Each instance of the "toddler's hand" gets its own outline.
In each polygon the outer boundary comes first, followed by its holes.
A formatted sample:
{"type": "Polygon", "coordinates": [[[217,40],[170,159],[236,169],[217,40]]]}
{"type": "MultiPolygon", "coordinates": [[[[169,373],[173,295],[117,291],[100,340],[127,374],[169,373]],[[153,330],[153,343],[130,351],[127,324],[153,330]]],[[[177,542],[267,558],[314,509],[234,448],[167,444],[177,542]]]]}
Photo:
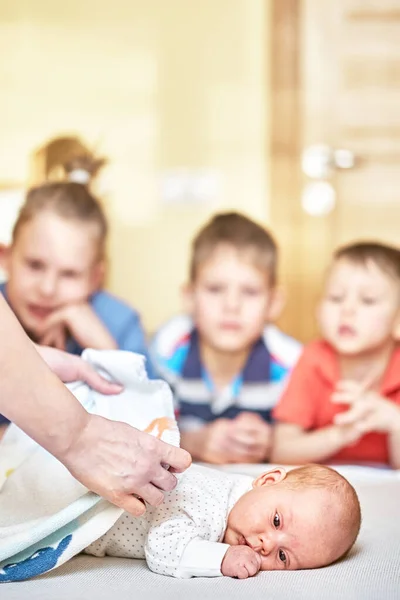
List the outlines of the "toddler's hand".
{"type": "Polygon", "coordinates": [[[60,323],[49,328],[46,328],[44,335],[42,335],[39,341],[42,346],[49,347],[64,351],[66,348],[67,331],[65,327],[62,323],[60,323]]]}
{"type": "Polygon", "coordinates": [[[367,390],[363,384],[356,381],[346,380],[340,380],[337,384],[334,392],[331,397],[331,401],[336,404],[351,405],[358,401],[362,399],[367,390]]]}
{"type": "Polygon", "coordinates": [[[366,390],[359,383],[348,381],[343,381],[338,384],[336,392],[332,395],[332,401],[336,403],[345,404],[349,404],[350,408],[347,411],[337,414],[334,419],[336,425],[351,426],[360,432],[360,436],[371,431],[385,432],[400,431],[400,410],[399,406],[374,391],[366,390]]]}
{"type": "Polygon", "coordinates": [[[364,434],[359,427],[358,423],[344,424],[336,423],[336,416],[334,419],[334,423],[337,435],[339,436],[339,443],[341,447],[351,446],[356,444],[364,434]]]}
{"type": "Polygon", "coordinates": [[[222,464],[232,462],[231,458],[229,442],[229,437],[232,426],[232,420],[220,418],[210,423],[204,427],[204,431],[202,443],[202,449],[199,458],[203,461],[215,464],[222,464]]]}
{"type": "Polygon", "coordinates": [[[221,566],[221,571],[224,576],[233,577],[244,579],[256,575],[259,571],[261,567],[261,556],[248,546],[242,545],[238,545],[229,547],[223,559],[221,566]]]}
{"type": "Polygon", "coordinates": [[[272,442],[272,427],[260,415],[247,412],[243,412],[234,419],[234,428],[231,433],[232,440],[235,445],[235,453],[241,456],[241,462],[263,462],[269,458],[272,442]]]}
{"type": "Polygon", "coordinates": [[[51,342],[51,337],[54,331],[63,330],[67,330],[76,340],[80,346],[84,348],[89,347],[99,349],[114,349],[117,347],[115,341],[104,325],[87,302],[68,305],[63,307],[51,314],[46,321],[44,328],[45,332],[40,341],[42,345],[53,345],[61,349],[59,345],[51,342]]]}
{"type": "Polygon", "coordinates": [[[200,460],[216,464],[231,463],[252,463],[263,462],[268,458],[272,440],[272,427],[258,415],[247,413],[243,413],[235,419],[218,419],[204,427],[204,436],[200,460]]]}

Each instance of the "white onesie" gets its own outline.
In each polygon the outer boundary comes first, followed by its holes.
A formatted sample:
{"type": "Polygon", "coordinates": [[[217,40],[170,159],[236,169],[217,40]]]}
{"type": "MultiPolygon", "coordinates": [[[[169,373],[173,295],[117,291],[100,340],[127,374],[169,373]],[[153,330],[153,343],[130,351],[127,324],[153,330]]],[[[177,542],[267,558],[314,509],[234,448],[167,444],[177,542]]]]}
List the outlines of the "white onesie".
{"type": "Polygon", "coordinates": [[[244,475],[230,474],[200,466],[193,465],[184,473],[178,476],[178,486],[166,495],[164,503],[158,507],[148,507],[143,517],[135,517],[125,512],[109,531],[85,549],[85,553],[97,556],[108,556],[142,559],[146,559],[149,568],[156,573],[182,578],[197,576],[220,576],[222,560],[229,546],[222,542],[226,527],[228,514],[238,499],[252,487],[252,478],[244,475]]]}

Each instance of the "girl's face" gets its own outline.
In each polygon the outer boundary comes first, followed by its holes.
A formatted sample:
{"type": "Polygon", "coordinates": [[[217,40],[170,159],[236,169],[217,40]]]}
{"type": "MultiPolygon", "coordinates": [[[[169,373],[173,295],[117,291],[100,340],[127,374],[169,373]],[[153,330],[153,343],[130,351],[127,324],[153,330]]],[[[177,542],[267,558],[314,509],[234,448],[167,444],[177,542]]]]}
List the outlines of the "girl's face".
{"type": "Polygon", "coordinates": [[[3,260],[5,269],[8,274],[8,280],[6,288],[8,301],[26,331],[34,338],[41,337],[43,324],[52,312],[66,305],[86,301],[99,285],[101,280],[102,266],[98,256],[98,236],[95,225],[83,224],[76,220],[65,219],[46,209],[21,227],[13,244],[8,250],[3,260]]]}

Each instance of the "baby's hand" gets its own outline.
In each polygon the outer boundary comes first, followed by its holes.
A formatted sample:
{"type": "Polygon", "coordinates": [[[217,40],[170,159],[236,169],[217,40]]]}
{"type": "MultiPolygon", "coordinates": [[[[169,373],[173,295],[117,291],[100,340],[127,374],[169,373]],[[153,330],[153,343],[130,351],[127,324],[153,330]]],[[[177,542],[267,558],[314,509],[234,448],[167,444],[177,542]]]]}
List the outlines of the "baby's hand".
{"type": "Polygon", "coordinates": [[[259,572],[261,565],[261,556],[248,546],[242,545],[238,545],[229,547],[223,559],[221,566],[221,571],[224,576],[233,577],[244,579],[255,575],[259,572]]]}

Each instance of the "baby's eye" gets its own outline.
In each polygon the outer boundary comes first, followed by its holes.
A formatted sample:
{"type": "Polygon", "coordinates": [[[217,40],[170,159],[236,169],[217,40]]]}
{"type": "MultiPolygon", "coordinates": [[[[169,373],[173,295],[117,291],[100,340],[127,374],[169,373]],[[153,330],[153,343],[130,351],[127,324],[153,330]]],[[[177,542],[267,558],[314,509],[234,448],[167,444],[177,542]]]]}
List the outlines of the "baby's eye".
{"type": "Polygon", "coordinates": [[[286,563],[286,555],[284,551],[283,550],[279,550],[279,560],[284,563],[286,563]]]}
{"type": "Polygon", "coordinates": [[[273,520],[273,524],[275,528],[279,528],[280,526],[280,518],[278,514],[276,513],[273,520]]]}

